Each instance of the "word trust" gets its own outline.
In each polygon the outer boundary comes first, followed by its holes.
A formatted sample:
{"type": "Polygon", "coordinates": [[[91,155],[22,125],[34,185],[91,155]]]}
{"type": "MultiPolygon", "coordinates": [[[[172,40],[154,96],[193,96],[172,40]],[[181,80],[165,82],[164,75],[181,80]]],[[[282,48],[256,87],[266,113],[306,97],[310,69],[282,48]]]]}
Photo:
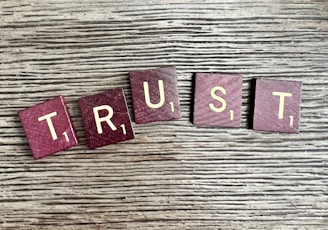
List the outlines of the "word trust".
{"type": "MultiPolygon", "coordinates": [[[[63,96],[59,96],[53,99],[20,111],[19,116],[33,154],[34,159],[39,159],[69,148],[78,144],[78,138],[67,105],[63,96]]],[[[197,126],[240,127],[242,92],[242,77],[237,75],[228,75],[205,73],[197,73],[195,79],[193,123],[197,126]]],[[[181,117],[176,70],[174,66],[153,69],[129,72],[135,122],[137,124],[177,119],[181,117]]],[[[92,149],[132,139],[135,137],[124,93],[122,88],[116,88],[106,92],[80,98],[78,102],[81,112],[89,148],[92,149]]],[[[253,125],[253,130],[293,133],[299,133],[300,108],[301,100],[301,82],[277,80],[256,79],[253,125]]]]}

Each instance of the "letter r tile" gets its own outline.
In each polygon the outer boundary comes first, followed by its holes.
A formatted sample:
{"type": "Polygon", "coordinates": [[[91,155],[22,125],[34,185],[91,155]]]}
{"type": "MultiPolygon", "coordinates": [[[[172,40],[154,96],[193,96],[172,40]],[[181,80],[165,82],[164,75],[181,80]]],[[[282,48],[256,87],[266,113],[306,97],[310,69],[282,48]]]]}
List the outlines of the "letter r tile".
{"type": "Polygon", "coordinates": [[[229,127],[240,127],[241,106],[242,98],[242,77],[237,75],[229,75],[205,73],[197,73],[196,75],[194,101],[194,110],[193,123],[198,126],[206,126],[229,127]]]}
{"type": "Polygon", "coordinates": [[[88,141],[88,145],[90,149],[94,149],[100,147],[135,138],[130,118],[127,107],[125,96],[122,88],[116,88],[118,89],[113,89],[106,92],[84,97],[79,99],[79,105],[82,115],[85,130],[88,141]]]}
{"type": "Polygon", "coordinates": [[[78,144],[78,140],[70,115],[67,105],[63,96],[60,96],[55,98],[23,110],[18,112],[21,121],[31,149],[33,154],[34,159],[39,159],[69,148],[78,144]]]}
{"type": "Polygon", "coordinates": [[[138,123],[147,123],[157,121],[164,121],[181,118],[180,109],[180,104],[179,100],[177,79],[175,67],[171,67],[166,67],[148,70],[134,71],[130,72],[130,80],[133,102],[135,122],[138,123]]]}
{"type": "Polygon", "coordinates": [[[300,114],[301,94],[301,82],[280,80],[275,80],[257,79],[256,82],[255,103],[254,112],[253,129],[256,130],[277,132],[292,133],[299,133],[300,114]]]}

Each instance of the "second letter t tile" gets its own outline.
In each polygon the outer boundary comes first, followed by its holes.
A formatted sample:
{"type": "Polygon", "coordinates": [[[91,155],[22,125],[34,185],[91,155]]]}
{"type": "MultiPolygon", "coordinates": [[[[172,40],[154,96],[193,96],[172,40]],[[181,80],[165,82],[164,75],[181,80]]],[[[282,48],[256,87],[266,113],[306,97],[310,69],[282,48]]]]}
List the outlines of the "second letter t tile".
{"type": "Polygon", "coordinates": [[[128,113],[126,102],[123,89],[120,88],[107,91],[107,92],[85,97],[79,99],[79,105],[82,115],[85,130],[88,141],[89,148],[93,149],[107,145],[116,143],[134,138],[134,135],[129,114],[128,113]]]}
{"type": "Polygon", "coordinates": [[[180,105],[178,91],[176,72],[175,67],[164,67],[155,69],[130,72],[130,79],[133,102],[135,121],[137,123],[147,123],[157,121],[165,121],[180,118],[180,105]]]}
{"type": "Polygon", "coordinates": [[[299,133],[300,114],[301,94],[301,82],[292,81],[278,80],[257,79],[256,84],[256,89],[253,128],[255,130],[279,132],[290,133],[299,133]]]}

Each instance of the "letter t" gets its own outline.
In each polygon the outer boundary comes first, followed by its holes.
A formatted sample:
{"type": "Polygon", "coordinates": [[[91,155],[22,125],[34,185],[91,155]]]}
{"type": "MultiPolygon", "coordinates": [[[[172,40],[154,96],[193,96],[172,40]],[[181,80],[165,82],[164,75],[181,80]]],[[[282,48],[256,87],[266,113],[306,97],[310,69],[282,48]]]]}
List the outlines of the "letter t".
{"type": "Polygon", "coordinates": [[[279,119],[283,119],[284,115],[284,107],[285,97],[292,97],[292,93],[280,92],[273,92],[272,95],[277,96],[281,97],[280,98],[279,103],[279,113],[278,115],[279,119]]]}

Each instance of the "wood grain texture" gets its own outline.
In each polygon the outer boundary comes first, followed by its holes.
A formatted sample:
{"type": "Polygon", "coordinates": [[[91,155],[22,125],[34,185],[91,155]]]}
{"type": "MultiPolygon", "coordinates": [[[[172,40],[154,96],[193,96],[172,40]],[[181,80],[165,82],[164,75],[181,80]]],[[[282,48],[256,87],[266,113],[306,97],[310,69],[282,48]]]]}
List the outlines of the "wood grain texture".
{"type": "Polygon", "coordinates": [[[328,224],[328,154],[328,110],[327,106],[328,98],[328,2],[323,0],[223,1],[205,0],[201,1],[171,0],[154,1],[104,0],[57,1],[53,0],[1,0],[0,5],[0,80],[0,229],[326,229],[328,224]],[[182,116],[181,120],[133,126],[137,137],[132,141],[88,151],[77,101],[80,97],[106,91],[112,88],[123,87],[127,95],[129,111],[133,112],[128,74],[132,70],[152,68],[174,64],[177,70],[182,116]],[[243,98],[241,128],[196,128],[190,122],[192,99],[192,77],[195,72],[216,72],[243,75],[243,98]],[[58,95],[64,95],[67,99],[81,143],[72,149],[38,161],[34,161],[17,115],[18,111],[58,95]],[[303,88],[300,134],[283,134],[258,132],[248,129],[251,99],[250,95],[251,79],[260,78],[303,81],[303,88]]]}

